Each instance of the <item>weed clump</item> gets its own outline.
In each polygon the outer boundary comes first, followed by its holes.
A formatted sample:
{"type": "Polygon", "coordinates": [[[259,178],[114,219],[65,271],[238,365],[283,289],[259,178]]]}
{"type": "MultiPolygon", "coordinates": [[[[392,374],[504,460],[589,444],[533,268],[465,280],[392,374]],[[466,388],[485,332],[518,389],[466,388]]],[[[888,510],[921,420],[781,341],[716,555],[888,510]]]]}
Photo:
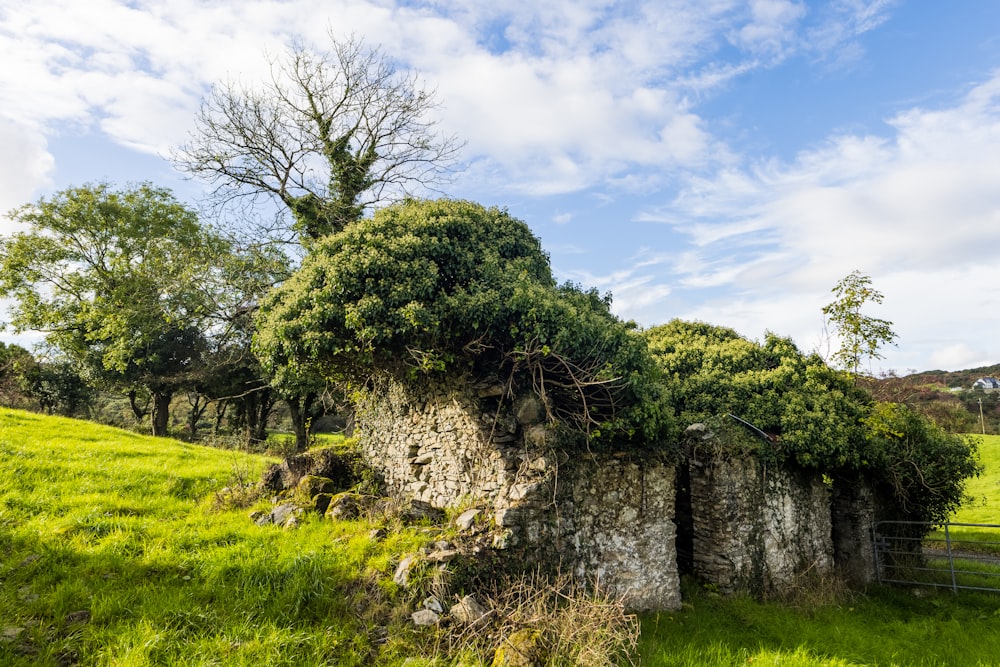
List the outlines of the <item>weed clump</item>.
{"type": "Polygon", "coordinates": [[[576,665],[586,667],[610,667],[614,665],[632,665],[639,634],[639,624],[636,616],[627,614],[622,600],[610,596],[595,586],[587,586],[577,578],[566,575],[547,577],[536,574],[523,574],[499,579],[471,595],[455,601],[438,625],[423,635],[424,649],[428,654],[454,659],[471,655],[482,663],[500,667],[511,665],[576,665]],[[482,612],[469,615],[470,598],[474,598],[482,612]]]}

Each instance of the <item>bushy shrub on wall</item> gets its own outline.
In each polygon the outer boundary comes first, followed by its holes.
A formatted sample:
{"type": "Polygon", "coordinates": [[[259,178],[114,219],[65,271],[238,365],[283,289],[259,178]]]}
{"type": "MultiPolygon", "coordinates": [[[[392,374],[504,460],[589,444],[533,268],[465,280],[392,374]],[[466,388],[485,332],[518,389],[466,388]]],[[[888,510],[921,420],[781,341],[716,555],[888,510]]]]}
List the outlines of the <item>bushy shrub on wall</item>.
{"type": "Polygon", "coordinates": [[[885,490],[891,516],[918,521],[941,521],[962,502],[965,479],[979,473],[976,441],[947,433],[902,404],[875,402],[867,391],[859,387],[850,374],[830,368],[817,354],[802,354],[790,340],[768,333],[762,343],[747,340],[731,329],[698,322],[675,321],[646,331],[650,349],[664,376],[665,400],[681,428],[696,422],[718,423],[719,418],[731,413],[762,430],[768,437],[730,439],[742,454],[752,453],[769,462],[791,462],[847,482],[864,478],[885,490]]]}
{"type": "Polygon", "coordinates": [[[829,469],[856,466],[862,457],[857,444],[862,441],[862,420],[871,397],[859,389],[843,374],[831,369],[819,356],[802,354],[791,340],[768,333],[763,344],[748,340],[733,330],[703,323],[676,320],[646,331],[651,352],[663,371],[668,403],[682,426],[705,421],[730,413],[752,424],[774,438],[772,443],[760,438],[761,456],[773,460],[790,459],[807,468],[829,469]]]}
{"type": "Polygon", "coordinates": [[[610,312],[610,299],[571,284],[557,285],[539,241],[525,224],[503,210],[455,200],[409,201],[382,210],[316,242],[299,270],[262,303],[254,346],[267,370],[281,383],[313,372],[335,381],[362,382],[374,373],[387,372],[409,380],[426,373],[493,370],[513,389],[533,388],[543,399],[551,421],[588,436],[591,443],[659,444],[668,439],[670,425],[661,408],[657,369],[646,349],[646,342],[632,324],[621,321],[610,312]]]}

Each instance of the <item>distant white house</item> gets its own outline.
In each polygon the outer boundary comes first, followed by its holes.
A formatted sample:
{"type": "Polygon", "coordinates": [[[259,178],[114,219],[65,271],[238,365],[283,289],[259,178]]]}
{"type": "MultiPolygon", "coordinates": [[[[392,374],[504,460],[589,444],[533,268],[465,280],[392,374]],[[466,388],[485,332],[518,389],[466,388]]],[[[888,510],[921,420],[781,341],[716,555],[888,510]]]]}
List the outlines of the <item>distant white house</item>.
{"type": "Polygon", "coordinates": [[[976,380],[973,384],[972,389],[982,389],[986,391],[1000,390],[1000,381],[992,377],[984,377],[976,380]]]}

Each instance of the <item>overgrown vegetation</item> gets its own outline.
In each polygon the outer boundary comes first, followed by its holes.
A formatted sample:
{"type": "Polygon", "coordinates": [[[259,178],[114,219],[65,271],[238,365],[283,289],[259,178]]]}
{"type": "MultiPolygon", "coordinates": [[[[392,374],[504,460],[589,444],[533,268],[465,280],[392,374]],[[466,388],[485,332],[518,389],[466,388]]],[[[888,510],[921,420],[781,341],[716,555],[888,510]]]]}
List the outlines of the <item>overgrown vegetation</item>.
{"type": "Polygon", "coordinates": [[[664,374],[666,397],[681,427],[702,421],[724,429],[727,413],[740,418],[760,431],[749,453],[771,462],[788,462],[829,475],[847,484],[864,478],[885,491],[884,517],[917,521],[941,522],[963,502],[965,481],[979,473],[976,439],[950,434],[903,404],[874,401],[868,391],[858,387],[850,376],[830,368],[817,354],[803,355],[791,341],[768,333],[763,343],[751,342],[730,329],[700,323],[677,321],[646,331],[652,352],[664,374]]]}
{"type": "Polygon", "coordinates": [[[360,221],[315,243],[298,271],[262,303],[255,348],[266,368],[280,383],[315,374],[333,381],[362,383],[375,372],[390,372],[407,378],[440,371],[497,373],[510,386],[535,388],[553,421],[590,436],[592,442],[662,442],[669,425],[660,408],[655,367],[633,325],[620,321],[610,311],[610,300],[570,284],[558,286],[553,279],[547,258],[528,226],[499,209],[487,209],[469,201],[410,201],[378,211],[373,218],[360,221]]]}

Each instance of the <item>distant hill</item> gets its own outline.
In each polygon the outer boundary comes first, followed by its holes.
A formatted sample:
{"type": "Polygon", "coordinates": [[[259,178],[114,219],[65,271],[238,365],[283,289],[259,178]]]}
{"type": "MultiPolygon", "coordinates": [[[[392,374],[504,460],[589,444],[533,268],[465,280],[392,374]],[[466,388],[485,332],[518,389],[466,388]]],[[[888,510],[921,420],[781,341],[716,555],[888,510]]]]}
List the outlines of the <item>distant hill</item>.
{"type": "Polygon", "coordinates": [[[957,371],[932,370],[908,375],[864,379],[864,384],[877,400],[907,404],[949,431],[964,433],[1000,433],[1000,392],[971,391],[974,382],[981,377],[1000,377],[1000,364],[957,371]],[[955,392],[955,387],[966,391],[955,392]]]}
{"type": "Polygon", "coordinates": [[[906,379],[916,380],[923,384],[947,387],[960,387],[969,390],[977,379],[990,376],[995,377],[1000,376],[1000,363],[995,365],[951,372],[938,370],[926,371],[905,376],[906,379]]]}

